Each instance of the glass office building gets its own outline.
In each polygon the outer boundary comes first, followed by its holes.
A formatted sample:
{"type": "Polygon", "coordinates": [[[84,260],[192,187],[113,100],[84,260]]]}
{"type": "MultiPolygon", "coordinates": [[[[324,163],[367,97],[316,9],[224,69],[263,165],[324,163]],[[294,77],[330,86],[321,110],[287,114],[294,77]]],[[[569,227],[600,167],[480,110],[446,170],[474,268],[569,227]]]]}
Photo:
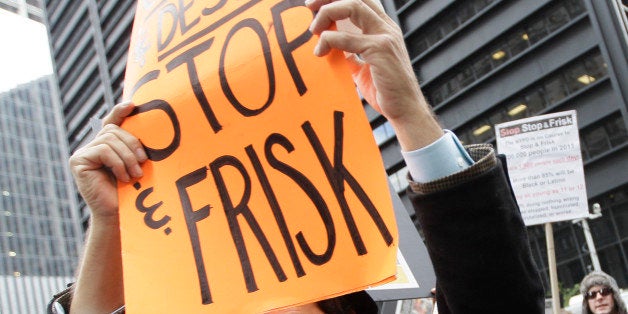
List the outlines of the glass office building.
{"type": "Polygon", "coordinates": [[[47,76],[0,94],[0,173],[0,313],[42,313],[53,294],[64,289],[66,284],[72,281],[78,259],[78,253],[83,237],[67,164],[67,146],[60,117],[59,106],[54,104],[54,91],[51,77],[47,76]]]}

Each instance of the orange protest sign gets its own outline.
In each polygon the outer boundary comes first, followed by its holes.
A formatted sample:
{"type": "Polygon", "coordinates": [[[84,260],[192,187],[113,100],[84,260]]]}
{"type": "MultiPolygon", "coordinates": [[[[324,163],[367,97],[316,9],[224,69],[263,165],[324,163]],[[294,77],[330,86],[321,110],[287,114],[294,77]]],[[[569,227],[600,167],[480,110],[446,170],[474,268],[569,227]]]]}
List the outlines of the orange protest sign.
{"type": "Polygon", "coordinates": [[[218,1],[211,7],[204,1],[138,1],[125,82],[125,98],[133,100],[137,108],[122,126],[142,140],[150,159],[143,166],[145,176],[136,182],[119,185],[125,299],[128,313],[256,313],[319,300],[358,290],[394,279],[397,244],[397,230],[382,162],[342,53],[336,52],[325,58],[317,58],[312,53],[316,40],[308,30],[313,15],[299,0],[250,1],[218,1]]]}

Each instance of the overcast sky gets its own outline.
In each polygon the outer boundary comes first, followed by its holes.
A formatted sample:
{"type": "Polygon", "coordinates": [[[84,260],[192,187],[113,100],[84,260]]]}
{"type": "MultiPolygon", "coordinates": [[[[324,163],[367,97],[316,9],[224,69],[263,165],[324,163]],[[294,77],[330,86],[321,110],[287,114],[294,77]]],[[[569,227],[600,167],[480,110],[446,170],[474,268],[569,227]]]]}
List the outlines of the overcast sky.
{"type": "Polygon", "coordinates": [[[6,91],[20,84],[28,82],[50,73],[52,73],[52,68],[46,29],[44,25],[1,9],[0,10],[0,92],[6,91]]]}

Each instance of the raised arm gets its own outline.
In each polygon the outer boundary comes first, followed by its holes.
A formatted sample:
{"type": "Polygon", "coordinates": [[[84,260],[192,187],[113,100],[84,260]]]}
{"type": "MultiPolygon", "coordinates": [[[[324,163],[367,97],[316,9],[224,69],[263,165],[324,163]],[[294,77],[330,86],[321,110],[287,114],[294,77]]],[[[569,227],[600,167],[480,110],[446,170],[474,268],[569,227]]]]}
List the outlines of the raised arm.
{"type": "Polygon", "coordinates": [[[103,128],[90,143],[76,151],[70,159],[70,167],[78,188],[91,211],[89,231],[73,294],[71,313],[110,313],[124,304],[122,272],[122,263],[120,253],[120,233],[118,215],[118,201],[116,179],[126,182],[142,176],[140,165],[147,157],[138,139],[119,127],[123,120],[135,108],[131,103],[116,105],[103,122],[103,128]]]}
{"type": "Polygon", "coordinates": [[[430,256],[434,265],[437,279],[437,297],[441,313],[543,313],[544,292],[532,260],[526,231],[503,166],[489,145],[471,147],[465,151],[454,136],[443,136],[443,131],[433,116],[416,80],[400,29],[385,13],[377,0],[307,0],[306,5],[317,13],[310,30],[321,36],[314,54],[321,56],[335,48],[354,54],[354,80],[367,101],[388,120],[394,129],[413,178],[426,180],[412,180],[408,193],[421,224],[430,256]],[[445,160],[454,161],[453,171],[436,177],[414,175],[424,169],[443,167],[445,160]],[[455,168],[466,161],[467,165],[455,168]],[[335,22],[338,30],[331,27],[335,22]]]}
{"type": "Polygon", "coordinates": [[[343,0],[339,1],[319,0],[307,0],[306,5],[317,13],[309,29],[320,37],[314,53],[319,56],[327,55],[333,47],[352,54],[353,76],[359,90],[373,108],[386,117],[394,129],[402,148],[406,151],[414,150],[426,146],[442,136],[443,131],[437,122],[419,87],[408,56],[400,29],[385,13],[378,0],[343,0]],[[337,26],[337,30],[329,29],[334,22],[337,26]]]}

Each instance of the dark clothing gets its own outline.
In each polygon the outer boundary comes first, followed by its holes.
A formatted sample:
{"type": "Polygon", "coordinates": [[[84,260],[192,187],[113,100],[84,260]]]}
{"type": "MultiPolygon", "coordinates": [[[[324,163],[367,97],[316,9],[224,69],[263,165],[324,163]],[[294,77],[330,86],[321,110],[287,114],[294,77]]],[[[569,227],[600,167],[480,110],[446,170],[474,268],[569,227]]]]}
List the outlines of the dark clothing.
{"type": "Polygon", "coordinates": [[[496,158],[492,149],[488,145],[468,146],[469,153],[477,162],[470,168],[449,178],[424,185],[411,183],[410,196],[423,231],[428,251],[435,269],[437,281],[437,301],[439,313],[544,313],[544,290],[532,260],[526,230],[508,180],[504,161],[496,158]]]}

